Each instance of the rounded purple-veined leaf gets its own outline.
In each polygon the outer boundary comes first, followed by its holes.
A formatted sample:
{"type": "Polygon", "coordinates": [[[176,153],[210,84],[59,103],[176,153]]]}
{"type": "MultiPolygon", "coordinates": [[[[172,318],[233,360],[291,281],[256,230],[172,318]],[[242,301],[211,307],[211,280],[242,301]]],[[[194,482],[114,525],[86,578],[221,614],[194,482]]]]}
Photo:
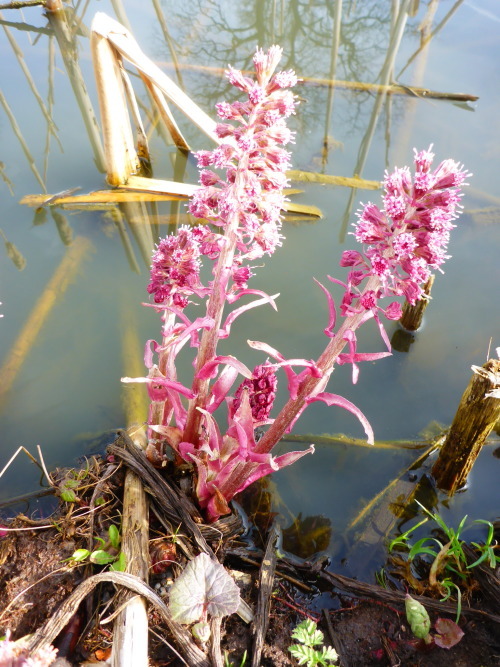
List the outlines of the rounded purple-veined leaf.
{"type": "Polygon", "coordinates": [[[185,569],[170,588],[169,605],[174,620],[183,624],[188,624],[199,621],[201,619],[206,620],[206,615],[219,618],[236,612],[240,604],[240,595],[238,586],[220,563],[211,559],[206,553],[201,553],[188,563],[185,569]]]}

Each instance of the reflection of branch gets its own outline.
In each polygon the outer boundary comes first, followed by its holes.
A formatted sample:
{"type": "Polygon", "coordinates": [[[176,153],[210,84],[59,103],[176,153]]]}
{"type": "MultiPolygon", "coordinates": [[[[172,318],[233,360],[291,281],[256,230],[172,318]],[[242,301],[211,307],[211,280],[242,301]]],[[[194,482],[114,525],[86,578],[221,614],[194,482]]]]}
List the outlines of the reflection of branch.
{"type": "Polygon", "coordinates": [[[449,11],[439,24],[436,26],[435,30],[428,34],[421,42],[420,46],[415,52],[408,60],[406,64],[403,68],[398,74],[396,78],[399,79],[403,73],[434,36],[439,33],[439,32],[464,1],[465,0],[458,0],[455,4],[449,11]]]}
{"type": "MultiPolygon", "coordinates": [[[[446,99],[454,101],[476,101],[479,97],[470,94],[462,93],[450,93],[392,83],[373,83],[324,78],[302,76],[298,85],[311,86],[324,86],[361,91],[390,94],[391,95],[412,95],[418,97],[431,99],[446,99]]],[[[183,63],[178,66],[182,69],[196,71],[211,75],[218,78],[223,78],[225,69],[217,67],[197,65],[183,63]]],[[[161,62],[160,64],[166,68],[172,68],[173,64],[169,62],[161,62]]]]}
{"type": "Polygon", "coordinates": [[[93,151],[96,164],[99,171],[104,172],[104,156],[97,122],[92,104],[89,97],[83,76],[79,64],[75,42],[71,38],[71,34],[64,9],[53,11],[47,11],[47,15],[60,49],[64,64],[88,134],[93,151]]]}
{"type": "Polygon", "coordinates": [[[46,192],[46,186],[37,168],[33,157],[17,123],[17,121],[1,90],[0,91],[0,104],[2,105],[11,124],[13,131],[21,145],[23,151],[29,163],[29,165],[34,175],[41,186],[44,192],[46,192]]]}
{"type": "MultiPolygon", "coordinates": [[[[53,134],[62,150],[60,142],[57,136],[56,127],[50,113],[45,104],[37,88],[30,71],[24,59],[24,55],[13,36],[11,32],[7,26],[3,24],[3,28],[11,47],[32,92],[47,122],[49,131],[53,134]]],[[[0,11],[0,18],[4,18],[3,17],[0,11]]]]}
{"type": "MultiPolygon", "coordinates": [[[[329,78],[333,81],[335,77],[337,65],[338,52],[340,41],[340,31],[342,19],[342,0],[335,0],[334,11],[334,19],[333,32],[329,78]]],[[[328,138],[333,110],[334,87],[333,83],[329,85],[328,93],[327,108],[325,119],[325,130],[322,155],[322,164],[324,168],[328,160],[328,151],[329,143],[328,138]]]]}
{"type": "MultiPolygon", "coordinates": [[[[395,60],[403,35],[408,16],[408,7],[411,0],[403,0],[393,29],[391,32],[389,45],[385,61],[380,74],[380,78],[383,90],[376,98],[368,126],[360,144],[357,161],[354,170],[355,176],[361,176],[364,168],[375,130],[376,125],[382,109],[386,97],[389,80],[394,67],[395,60]]],[[[343,242],[346,234],[347,226],[356,192],[353,188],[344,215],[340,231],[340,241],[343,242]]]]}

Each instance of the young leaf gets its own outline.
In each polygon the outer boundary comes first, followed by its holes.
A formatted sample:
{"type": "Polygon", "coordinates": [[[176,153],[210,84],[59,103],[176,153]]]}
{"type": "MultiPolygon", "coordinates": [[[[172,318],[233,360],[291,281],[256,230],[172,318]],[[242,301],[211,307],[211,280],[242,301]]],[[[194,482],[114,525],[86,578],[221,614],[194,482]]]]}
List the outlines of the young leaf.
{"type": "Polygon", "coordinates": [[[103,550],[97,550],[92,552],[90,556],[90,561],[95,564],[100,565],[104,565],[114,562],[116,557],[103,550]]]}
{"type": "Polygon", "coordinates": [[[312,646],[323,643],[324,637],[323,633],[317,629],[316,623],[310,619],[306,619],[296,626],[296,627],[292,633],[291,637],[296,640],[308,646],[312,646]]]}
{"type": "Polygon", "coordinates": [[[68,489],[61,492],[61,499],[66,502],[76,502],[77,498],[77,497],[73,490],[69,489],[68,489]]]}
{"type": "Polygon", "coordinates": [[[201,621],[192,626],[191,631],[193,635],[200,643],[205,644],[209,640],[211,635],[211,631],[209,623],[205,621],[201,621]]]}
{"type": "Polygon", "coordinates": [[[110,570],[124,572],[126,569],[127,562],[126,561],[126,557],[124,552],[120,552],[117,559],[110,565],[110,570]]]}
{"type": "Polygon", "coordinates": [[[419,602],[407,594],[405,598],[405,604],[407,620],[415,637],[424,639],[428,636],[431,625],[429,616],[424,606],[419,602]]]}
{"type": "Polygon", "coordinates": [[[290,646],[289,651],[298,662],[299,665],[317,665],[316,656],[316,651],[312,647],[300,644],[290,646]]]}
{"type": "Polygon", "coordinates": [[[435,628],[438,634],[434,635],[434,640],[437,645],[442,648],[449,649],[458,643],[464,635],[464,633],[458,625],[450,619],[438,618],[435,624],[435,628]]]}
{"type": "Polygon", "coordinates": [[[185,569],[171,587],[169,604],[171,613],[177,622],[187,624],[200,620],[205,611],[213,617],[220,617],[234,613],[238,609],[240,602],[239,588],[221,564],[213,560],[205,554],[201,553],[187,565],[185,569]]]}
{"type": "Polygon", "coordinates": [[[79,549],[74,552],[69,560],[71,560],[77,562],[81,562],[87,559],[90,555],[90,551],[86,549],[79,549]]]}
{"type": "Polygon", "coordinates": [[[326,660],[332,662],[336,662],[338,658],[338,655],[336,651],[333,647],[323,647],[322,652],[322,656],[323,660],[326,660]]]}
{"type": "Polygon", "coordinates": [[[113,524],[111,524],[108,529],[109,540],[111,544],[115,549],[119,549],[120,540],[120,536],[118,528],[113,524]]]}

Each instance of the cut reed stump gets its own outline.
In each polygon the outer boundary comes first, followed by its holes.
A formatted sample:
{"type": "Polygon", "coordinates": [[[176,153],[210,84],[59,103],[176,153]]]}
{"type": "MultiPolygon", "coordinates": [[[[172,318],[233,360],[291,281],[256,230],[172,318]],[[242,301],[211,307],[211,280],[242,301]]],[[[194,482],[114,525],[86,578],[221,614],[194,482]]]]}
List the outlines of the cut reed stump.
{"type": "Polygon", "coordinates": [[[447,437],[440,451],[439,456],[432,469],[432,473],[438,487],[451,495],[464,485],[476,459],[486,439],[491,432],[500,416],[500,398],[496,395],[500,386],[500,359],[491,359],[482,367],[473,367],[474,373],[463,395],[453,422],[447,437]]]}
{"type": "Polygon", "coordinates": [[[403,312],[400,321],[401,326],[407,331],[413,332],[418,330],[421,327],[424,314],[430,299],[430,295],[435,276],[431,275],[423,287],[423,297],[412,306],[406,300],[403,306],[403,312]]]}

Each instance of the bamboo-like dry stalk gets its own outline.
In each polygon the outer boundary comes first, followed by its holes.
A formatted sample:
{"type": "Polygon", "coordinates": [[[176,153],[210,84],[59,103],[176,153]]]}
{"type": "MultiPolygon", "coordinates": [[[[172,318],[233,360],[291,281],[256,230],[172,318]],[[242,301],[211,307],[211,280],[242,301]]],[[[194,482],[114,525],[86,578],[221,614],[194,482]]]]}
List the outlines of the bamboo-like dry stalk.
{"type": "Polygon", "coordinates": [[[126,102],[126,95],[119,62],[119,57],[107,38],[94,29],[95,18],[91,32],[90,42],[100,109],[106,166],[107,180],[110,185],[120,185],[126,182],[130,175],[140,169],[140,163],[135,147],[126,102]]]}
{"type": "Polygon", "coordinates": [[[178,148],[188,151],[190,147],[179,128],[173,116],[162,92],[150,79],[141,73],[141,77],[156,105],[160,117],[167,127],[174,142],[178,148]]]}
{"type": "Polygon", "coordinates": [[[163,193],[131,191],[123,189],[118,189],[114,190],[100,190],[80,195],[51,195],[45,194],[25,195],[18,203],[37,208],[45,206],[58,206],[72,208],[76,208],[80,207],[85,209],[108,210],[116,204],[126,202],[167,201],[182,199],[187,199],[186,195],[171,194],[163,193]]]}
{"type": "Polygon", "coordinates": [[[70,283],[74,278],[82,263],[93,247],[90,241],[83,237],[77,237],[67,251],[46,287],[38,299],[32,311],[20,332],[14,344],[8,353],[0,370],[1,383],[0,388],[0,405],[2,404],[36,340],[44,324],[57,301],[65,291],[70,283]]]}
{"type": "Polygon", "coordinates": [[[216,143],[221,143],[215,132],[216,123],[183,91],[154,63],[145,55],[129,31],[122,25],[102,12],[98,12],[93,19],[91,30],[94,37],[99,36],[109,42],[118,53],[136,67],[140,73],[152,81],[163,93],[169,99],[193,122],[208,136],[216,143]]]}
{"type": "MultiPolygon", "coordinates": [[[[122,522],[122,538],[121,547],[126,559],[126,571],[147,583],[149,572],[149,537],[148,504],[142,481],[138,475],[131,470],[127,470],[124,484],[122,522]]],[[[113,667],[148,667],[148,622],[146,601],[143,597],[127,595],[128,601],[125,607],[118,615],[114,623],[113,646],[111,663],[113,667]]],[[[123,401],[128,435],[137,447],[144,449],[147,443],[146,433],[143,424],[146,418],[148,408],[144,389],[142,385],[131,387],[123,386],[123,401]]],[[[126,302],[122,308],[122,352],[124,372],[135,376],[144,372],[140,359],[141,345],[136,331],[126,313],[126,302]]]]}
{"type": "Polygon", "coordinates": [[[325,174],[315,172],[311,172],[296,170],[291,170],[287,172],[287,177],[294,181],[313,183],[328,185],[334,185],[361,189],[376,190],[381,188],[382,184],[378,181],[367,180],[357,176],[348,177],[325,174]]]}

